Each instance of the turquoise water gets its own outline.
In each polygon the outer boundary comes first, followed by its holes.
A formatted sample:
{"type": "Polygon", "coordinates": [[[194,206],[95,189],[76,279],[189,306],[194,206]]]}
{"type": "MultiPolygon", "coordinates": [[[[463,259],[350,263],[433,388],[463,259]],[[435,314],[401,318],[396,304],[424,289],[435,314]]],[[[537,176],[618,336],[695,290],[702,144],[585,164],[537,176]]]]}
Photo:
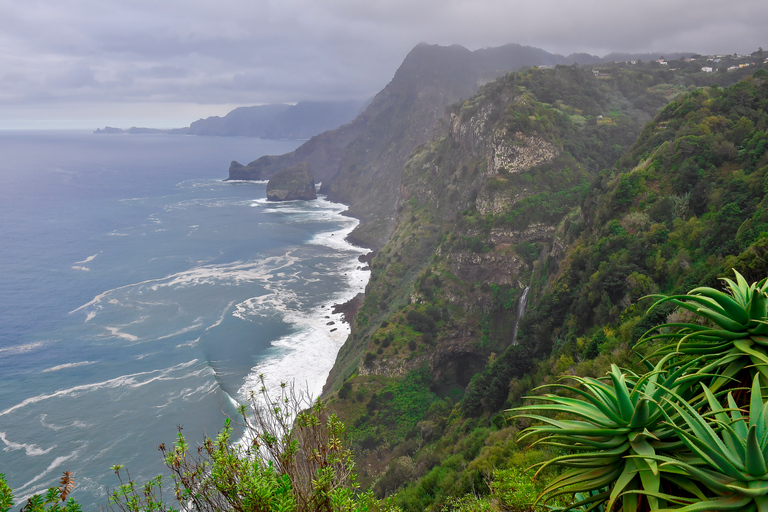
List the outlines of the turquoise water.
{"type": "Polygon", "coordinates": [[[64,471],[73,471],[78,486],[74,496],[90,510],[106,505],[106,487],[119,484],[108,467],[124,463],[136,481],[164,472],[156,445],[173,441],[178,424],[191,440],[214,434],[236,402],[240,402],[262,372],[270,382],[295,379],[317,395],[349,330],[329,310],[362,290],[369,276],[356,258],[366,252],[343,241],[357,221],[340,215],[345,206],[323,200],[266,203],[264,183],[222,182],[230,160],[248,161],[263,154],[277,154],[292,150],[299,142],[227,138],[150,135],[97,135],[67,132],[0,133],[0,454],[0,469],[20,499],[54,485],[64,471]]]}

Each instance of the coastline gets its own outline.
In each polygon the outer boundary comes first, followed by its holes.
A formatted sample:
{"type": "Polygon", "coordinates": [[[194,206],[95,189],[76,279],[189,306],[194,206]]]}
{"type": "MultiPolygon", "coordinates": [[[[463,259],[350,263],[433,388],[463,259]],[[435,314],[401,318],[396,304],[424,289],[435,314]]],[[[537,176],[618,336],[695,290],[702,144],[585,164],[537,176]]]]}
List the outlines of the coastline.
{"type": "Polygon", "coordinates": [[[332,311],[333,314],[342,314],[343,322],[349,324],[350,324],[355,315],[362,305],[365,297],[365,292],[360,292],[352,298],[345,302],[334,304],[332,311]]]}
{"type": "MultiPolygon", "coordinates": [[[[370,267],[364,260],[370,257],[370,250],[353,243],[348,237],[361,221],[347,214],[347,205],[329,200],[323,194],[314,201],[319,201],[322,208],[336,210],[329,212],[333,217],[347,222],[342,228],[316,235],[304,244],[322,246],[334,250],[340,257],[332,272],[344,280],[344,286],[328,293],[328,299],[306,310],[285,311],[284,321],[293,325],[293,333],[272,341],[268,354],[253,367],[237,394],[240,401],[248,396],[250,391],[260,389],[262,374],[269,393],[274,394],[279,390],[281,382],[294,381],[297,388],[308,392],[314,400],[321,395],[339,352],[351,333],[351,321],[363,301],[365,289],[370,279],[370,267]]],[[[272,202],[270,207],[281,204],[272,202]]]]}

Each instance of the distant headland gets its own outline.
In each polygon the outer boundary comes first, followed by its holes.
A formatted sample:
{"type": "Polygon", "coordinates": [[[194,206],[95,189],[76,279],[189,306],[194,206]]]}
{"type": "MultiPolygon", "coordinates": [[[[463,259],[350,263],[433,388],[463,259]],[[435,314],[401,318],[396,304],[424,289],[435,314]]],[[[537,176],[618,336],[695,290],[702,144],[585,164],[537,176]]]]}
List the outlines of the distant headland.
{"type": "Polygon", "coordinates": [[[362,101],[315,102],[308,101],[295,104],[271,104],[236,108],[223,117],[214,116],[198,120],[183,128],[163,129],[136,127],[125,129],[108,126],[94,130],[94,134],[162,134],[212,136],[241,136],[268,139],[307,139],[319,133],[332,129],[349,122],[356,117],[364,105],[362,101]]]}

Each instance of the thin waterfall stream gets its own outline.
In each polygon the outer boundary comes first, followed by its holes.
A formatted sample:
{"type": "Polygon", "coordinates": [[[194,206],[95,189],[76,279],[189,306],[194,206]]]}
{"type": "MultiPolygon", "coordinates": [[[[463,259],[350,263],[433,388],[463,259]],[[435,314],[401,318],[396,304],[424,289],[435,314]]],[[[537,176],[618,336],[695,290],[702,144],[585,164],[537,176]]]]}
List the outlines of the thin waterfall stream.
{"type": "Polygon", "coordinates": [[[521,319],[525,313],[527,302],[529,290],[529,286],[526,286],[518,302],[517,313],[514,324],[513,329],[512,340],[511,344],[516,346],[516,338],[518,330],[518,326],[521,319]]]}

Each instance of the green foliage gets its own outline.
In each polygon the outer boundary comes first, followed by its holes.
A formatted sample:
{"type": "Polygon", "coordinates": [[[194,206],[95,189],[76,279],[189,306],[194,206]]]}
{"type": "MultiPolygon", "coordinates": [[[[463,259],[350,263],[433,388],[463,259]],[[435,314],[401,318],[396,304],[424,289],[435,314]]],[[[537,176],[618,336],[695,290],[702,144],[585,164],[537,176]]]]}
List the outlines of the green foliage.
{"type": "Polygon", "coordinates": [[[142,485],[135,483],[126,472],[128,481],[124,481],[121,472],[124,468],[120,465],[116,465],[111,468],[115,473],[120,481],[120,486],[113,490],[110,496],[110,504],[125,512],[162,512],[166,510],[173,511],[176,509],[167,509],[163,501],[162,492],[162,477],[158,476],[142,485]]]}
{"type": "MultiPolygon", "coordinates": [[[[544,490],[546,486],[546,481],[542,478],[531,478],[531,475],[523,467],[515,466],[508,469],[498,470],[493,473],[493,478],[490,485],[492,496],[507,508],[514,510],[531,510],[538,497],[544,490]]],[[[563,502],[556,499],[555,504],[563,502]]]]}
{"type": "MultiPolygon", "coordinates": [[[[356,471],[352,453],[345,443],[345,427],[334,414],[328,411],[323,401],[312,401],[306,394],[296,393],[292,387],[282,383],[279,397],[271,397],[263,385],[258,395],[253,392],[250,397],[250,408],[241,405],[241,442],[235,442],[235,426],[229,418],[216,438],[205,438],[197,450],[192,450],[180,428],[177,441],[171,449],[160,446],[166,465],[172,474],[175,500],[198,511],[246,510],[253,512],[356,512],[396,510],[367,493],[357,495],[356,471]]],[[[111,505],[128,512],[146,512],[172,510],[162,501],[161,476],[139,486],[129,478],[123,482],[120,465],[112,467],[122,483],[111,495],[111,505]]]]}
{"type": "MultiPolygon", "coordinates": [[[[727,407],[723,407],[706,386],[701,386],[707,397],[710,412],[704,416],[683,400],[672,404],[682,419],[674,428],[691,452],[691,456],[682,459],[658,456],[658,460],[674,468],[712,492],[713,496],[708,499],[692,503],[677,509],[682,512],[691,512],[705,509],[711,510],[760,511],[768,505],[768,402],[762,399],[759,376],[753,379],[748,415],[744,417],[731,393],[728,394],[727,407]]],[[[652,496],[658,493],[645,490],[646,495],[652,496]]]]}
{"type": "Polygon", "coordinates": [[[513,207],[492,217],[491,222],[494,226],[507,226],[521,230],[526,228],[531,224],[544,222],[551,223],[558,221],[576,205],[588,188],[587,182],[583,180],[580,184],[569,189],[552,192],[546,191],[528,196],[515,203],[513,207]]]}
{"type": "Polygon", "coordinates": [[[0,512],[8,512],[11,508],[13,506],[14,498],[12,491],[5,480],[5,475],[0,472],[0,512]]]}
{"type": "Polygon", "coordinates": [[[497,358],[481,372],[476,374],[467,387],[464,398],[461,403],[462,412],[469,416],[476,416],[486,412],[495,412],[499,410],[506,400],[509,392],[509,383],[512,378],[522,376],[530,370],[532,362],[532,355],[529,349],[521,345],[510,345],[501,356],[497,358]]]}
{"type": "Polygon", "coordinates": [[[429,332],[433,332],[435,328],[435,322],[432,317],[418,310],[411,310],[407,313],[406,318],[410,326],[412,326],[414,330],[424,333],[429,332]]]}
{"type": "Polygon", "coordinates": [[[586,223],[595,229],[582,231],[568,250],[569,256],[546,294],[527,313],[520,327],[519,341],[537,347],[537,352],[546,354],[552,346],[552,333],[564,340],[576,338],[599,325],[620,323],[623,311],[637,298],[637,275],[651,280],[644,285],[650,295],[658,291],[680,293],[691,284],[712,285],[716,277],[725,273],[724,257],[748,254],[768,229],[768,201],[765,196],[766,158],[764,134],[768,116],[760,106],[768,103],[768,87],[745,81],[732,87],[695,91],[674,101],[649,123],[633,147],[611,171],[604,171],[583,197],[580,208],[586,223]]]}
{"type": "Polygon", "coordinates": [[[392,381],[371,397],[367,405],[368,413],[361,425],[353,428],[353,437],[360,442],[368,436],[373,436],[380,443],[386,440],[392,443],[404,440],[409,432],[413,431],[417,424],[425,415],[437,397],[429,388],[431,379],[427,370],[423,368],[406,374],[404,379],[392,381]],[[362,427],[363,423],[374,424],[378,427],[374,429],[362,427]]]}
{"type": "Polygon", "coordinates": [[[764,382],[768,382],[768,358],[765,354],[768,343],[768,277],[750,286],[739,272],[734,270],[736,281],[724,278],[728,293],[707,287],[695,288],[685,295],[662,296],[652,307],[670,302],[704,320],[703,325],[691,322],[664,324],[654,329],[665,331],[659,334],[645,336],[642,341],[662,339],[678,341],[673,345],[664,345],[652,355],[674,354],[683,358],[706,358],[707,362],[697,372],[702,375],[714,375],[709,386],[713,392],[733,382],[747,382],[758,373],[764,382]]]}
{"type": "MultiPolygon", "coordinates": [[[[487,497],[492,468],[477,469],[486,452],[501,452],[489,433],[515,430],[498,414],[537,384],[548,383],[551,372],[566,372],[597,379],[614,361],[634,384],[644,377],[641,365],[627,354],[646,330],[666,322],[674,307],[668,301],[647,312],[642,297],[660,293],[680,294],[696,285],[712,286],[727,266],[748,269],[751,277],[766,275],[768,256],[760,235],[768,230],[768,203],[764,203],[768,162],[760,155],[761,133],[766,131],[765,89],[757,82],[685,93],[690,84],[705,85],[714,78],[638,65],[602,65],[597,80],[589,69],[568,66],[514,73],[485,85],[476,97],[453,109],[463,130],[420,147],[405,168],[401,184],[409,199],[401,203],[393,237],[374,259],[368,293],[372,307],[362,308],[369,321],[353,326],[352,343],[360,342],[356,358],[384,347],[373,377],[354,377],[356,390],[370,382],[353,414],[355,442],[364,448],[369,481],[388,473],[387,492],[397,488],[401,480],[414,479],[397,500],[408,510],[438,509],[452,497],[472,492],[478,496],[465,503],[499,505],[498,496],[487,497]],[[407,359],[426,357],[435,365],[425,387],[461,402],[429,419],[413,417],[419,427],[392,437],[392,398],[382,390],[400,377],[385,377],[407,359]],[[484,156],[493,153],[498,135],[507,146],[524,151],[530,136],[556,151],[552,160],[527,169],[497,168],[484,156]],[[506,348],[518,282],[530,285],[530,307],[521,322],[516,347],[506,348]],[[424,307],[431,303],[444,311],[432,330],[424,307]],[[392,322],[385,330],[396,335],[392,348],[383,346],[382,320],[392,322]],[[640,124],[677,96],[644,130],[640,124]],[[419,463],[425,455],[440,462],[419,463]]],[[[654,340],[637,348],[644,356],[654,351],[663,340],[654,340]]],[[[509,469],[514,463],[495,457],[497,468],[509,469]]],[[[721,83],[737,81],[736,74],[719,77],[721,83]]]]}
{"type": "Polygon", "coordinates": [[[704,319],[704,326],[692,322],[661,325],[662,333],[646,337],[644,342],[672,340],[647,357],[664,355],[648,373],[640,375],[611,366],[610,383],[588,378],[572,377],[582,388],[558,385],[561,395],[549,394],[539,398],[549,403],[516,408],[518,416],[544,423],[526,429],[520,437],[542,436],[535,442],[567,451],[539,465],[544,468],[554,463],[569,468],[542,491],[538,500],[570,493],[582,493],[563,510],[604,506],[606,510],[626,511],[674,509],[687,512],[711,510],[763,510],[768,504],[768,402],[764,400],[760,384],[768,357],[767,344],[744,342],[761,338],[768,322],[768,278],[749,285],[737,271],[735,282],[725,278],[728,294],[706,287],[695,288],[686,295],[662,297],[653,307],[669,302],[704,319]],[[742,371],[752,375],[751,394],[737,386],[743,379],[742,371]],[[719,388],[736,384],[725,400],[719,388]],[[578,418],[574,420],[535,414],[541,412],[578,418]],[[740,407],[749,404],[748,418],[743,417],[740,407]],[[695,394],[696,385],[701,386],[701,393],[695,394]]]}
{"type": "MultiPolygon", "coordinates": [[[[69,497],[75,486],[74,481],[70,472],[65,472],[58,487],[52,487],[47,490],[44,495],[36,494],[29,498],[21,510],[24,512],[81,512],[82,508],[73,498],[69,497]]],[[[9,512],[13,506],[14,502],[14,498],[12,490],[5,480],[5,475],[0,472],[0,512],[9,512]]]]}
{"type": "MultiPolygon", "coordinates": [[[[542,421],[545,425],[531,427],[522,433],[520,440],[533,436],[543,436],[534,443],[557,447],[571,452],[541,464],[542,469],[553,463],[570,468],[543,490],[541,494],[554,496],[576,492],[587,493],[601,489],[615,483],[612,488],[584,498],[573,506],[603,503],[609,511],[626,491],[641,489],[657,493],[666,478],[678,484],[678,475],[666,475],[653,458],[657,453],[672,454],[682,446],[674,437],[674,432],[664,421],[670,417],[669,397],[674,393],[686,393],[691,384],[697,377],[685,376],[685,365],[668,372],[662,369],[668,360],[662,359],[653,371],[642,376],[622,373],[616,365],[612,365],[608,382],[590,378],[570,377],[582,386],[578,388],[560,385],[556,388],[576,394],[577,399],[549,394],[540,398],[548,403],[515,408],[516,416],[542,421]],[[558,420],[536,414],[541,411],[550,413],[555,411],[577,416],[578,420],[558,420]]],[[[638,505],[633,494],[623,500],[623,512],[635,512],[638,505]]],[[[655,497],[651,497],[648,504],[654,509],[660,505],[655,497]]]]}

